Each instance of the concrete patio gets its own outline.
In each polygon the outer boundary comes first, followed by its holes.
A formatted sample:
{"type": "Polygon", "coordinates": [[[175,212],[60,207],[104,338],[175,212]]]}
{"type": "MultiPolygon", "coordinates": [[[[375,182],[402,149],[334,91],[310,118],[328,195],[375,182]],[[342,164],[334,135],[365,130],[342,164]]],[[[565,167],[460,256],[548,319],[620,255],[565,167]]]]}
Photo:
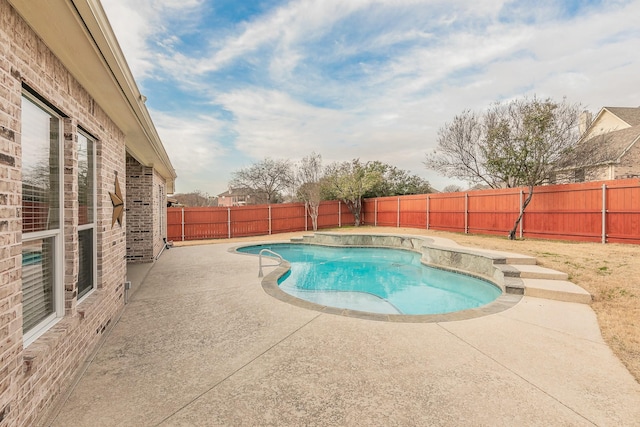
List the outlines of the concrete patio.
{"type": "Polygon", "coordinates": [[[524,296],[516,306],[498,313],[467,320],[433,323],[394,323],[339,316],[293,306],[267,295],[259,284],[257,258],[228,252],[239,243],[220,243],[207,245],[179,247],[166,251],[156,263],[132,267],[129,276],[138,283],[121,318],[86,364],[83,375],[45,423],[52,426],[106,426],[373,425],[388,426],[439,425],[443,426],[476,425],[640,425],[640,386],[603,341],[593,312],[588,305],[524,296]]]}

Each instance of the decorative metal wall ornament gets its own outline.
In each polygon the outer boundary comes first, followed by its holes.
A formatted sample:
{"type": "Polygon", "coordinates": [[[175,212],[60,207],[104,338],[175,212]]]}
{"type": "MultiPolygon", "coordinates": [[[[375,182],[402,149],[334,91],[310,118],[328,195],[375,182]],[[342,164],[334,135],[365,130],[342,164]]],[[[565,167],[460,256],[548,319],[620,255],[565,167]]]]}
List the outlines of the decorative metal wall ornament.
{"type": "Polygon", "coordinates": [[[122,220],[124,209],[124,203],[121,191],[118,180],[117,174],[116,172],[115,183],[115,193],[109,192],[110,197],[113,205],[112,222],[112,228],[116,221],[122,226],[122,220]]]}

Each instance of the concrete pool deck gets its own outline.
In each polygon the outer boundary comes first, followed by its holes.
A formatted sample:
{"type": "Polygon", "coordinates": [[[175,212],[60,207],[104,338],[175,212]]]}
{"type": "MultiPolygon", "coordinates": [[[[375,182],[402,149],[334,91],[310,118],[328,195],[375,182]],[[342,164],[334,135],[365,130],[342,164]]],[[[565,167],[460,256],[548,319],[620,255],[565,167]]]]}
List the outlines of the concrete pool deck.
{"type": "Polygon", "coordinates": [[[640,425],[640,386],[604,343],[593,311],[585,304],[544,299],[525,295],[515,306],[502,312],[467,320],[426,323],[392,323],[327,314],[290,305],[266,294],[259,283],[257,258],[228,252],[238,242],[171,248],[153,265],[131,266],[130,278],[140,282],[121,316],[92,357],[71,391],[46,421],[47,426],[105,426],[404,425],[640,425]]]}

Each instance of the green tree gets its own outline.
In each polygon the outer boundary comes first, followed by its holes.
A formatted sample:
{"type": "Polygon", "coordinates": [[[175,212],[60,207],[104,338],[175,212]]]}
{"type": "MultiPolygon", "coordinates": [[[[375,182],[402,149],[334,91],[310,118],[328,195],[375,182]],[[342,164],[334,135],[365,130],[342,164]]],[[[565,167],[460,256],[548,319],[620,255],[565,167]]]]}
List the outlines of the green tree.
{"type": "Polygon", "coordinates": [[[534,187],[543,183],[558,166],[559,162],[566,162],[570,158],[573,163],[581,159],[571,153],[578,153],[575,147],[579,139],[577,128],[580,106],[563,101],[558,103],[548,99],[541,100],[535,97],[531,99],[518,99],[505,103],[494,103],[482,116],[467,110],[440,129],[438,136],[438,146],[434,152],[428,155],[425,164],[429,168],[436,170],[447,176],[465,180],[475,184],[484,183],[493,188],[527,186],[529,191],[520,214],[508,235],[513,240],[524,211],[533,197],[534,187]]]}
{"type": "Polygon", "coordinates": [[[405,170],[402,170],[394,166],[378,161],[373,161],[366,164],[367,172],[379,174],[381,178],[375,187],[364,194],[364,198],[393,196],[413,194],[424,194],[433,192],[429,182],[405,170]]]}
{"type": "Polygon", "coordinates": [[[365,194],[380,183],[382,176],[379,171],[368,168],[368,163],[362,164],[359,159],[355,159],[350,162],[334,163],[328,166],[325,171],[325,177],[323,181],[323,187],[324,198],[329,199],[338,199],[343,201],[354,216],[354,225],[359,226],[361,222],[362,199],[365,194]]]}

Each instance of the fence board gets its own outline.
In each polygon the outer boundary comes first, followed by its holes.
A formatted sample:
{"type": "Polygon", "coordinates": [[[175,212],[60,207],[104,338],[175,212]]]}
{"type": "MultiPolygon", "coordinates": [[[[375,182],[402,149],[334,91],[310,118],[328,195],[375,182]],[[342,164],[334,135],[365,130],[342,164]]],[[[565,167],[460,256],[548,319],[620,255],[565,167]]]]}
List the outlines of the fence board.
{"type": "Polygon", "coordinates": [[[271,205],[272,224],[271,229],[271,234],[299,231],[305,231],[305,214],[306,212],[304,203],[287,204],[271,205]]]}
{"type": "Polygon", "coordinates": [[[433,229],[446,231],[465,232],[465,197],[464,193],[443,193],[439,194],[430,195],[429,200],[429,221],[428,228],[433,229]]]}

